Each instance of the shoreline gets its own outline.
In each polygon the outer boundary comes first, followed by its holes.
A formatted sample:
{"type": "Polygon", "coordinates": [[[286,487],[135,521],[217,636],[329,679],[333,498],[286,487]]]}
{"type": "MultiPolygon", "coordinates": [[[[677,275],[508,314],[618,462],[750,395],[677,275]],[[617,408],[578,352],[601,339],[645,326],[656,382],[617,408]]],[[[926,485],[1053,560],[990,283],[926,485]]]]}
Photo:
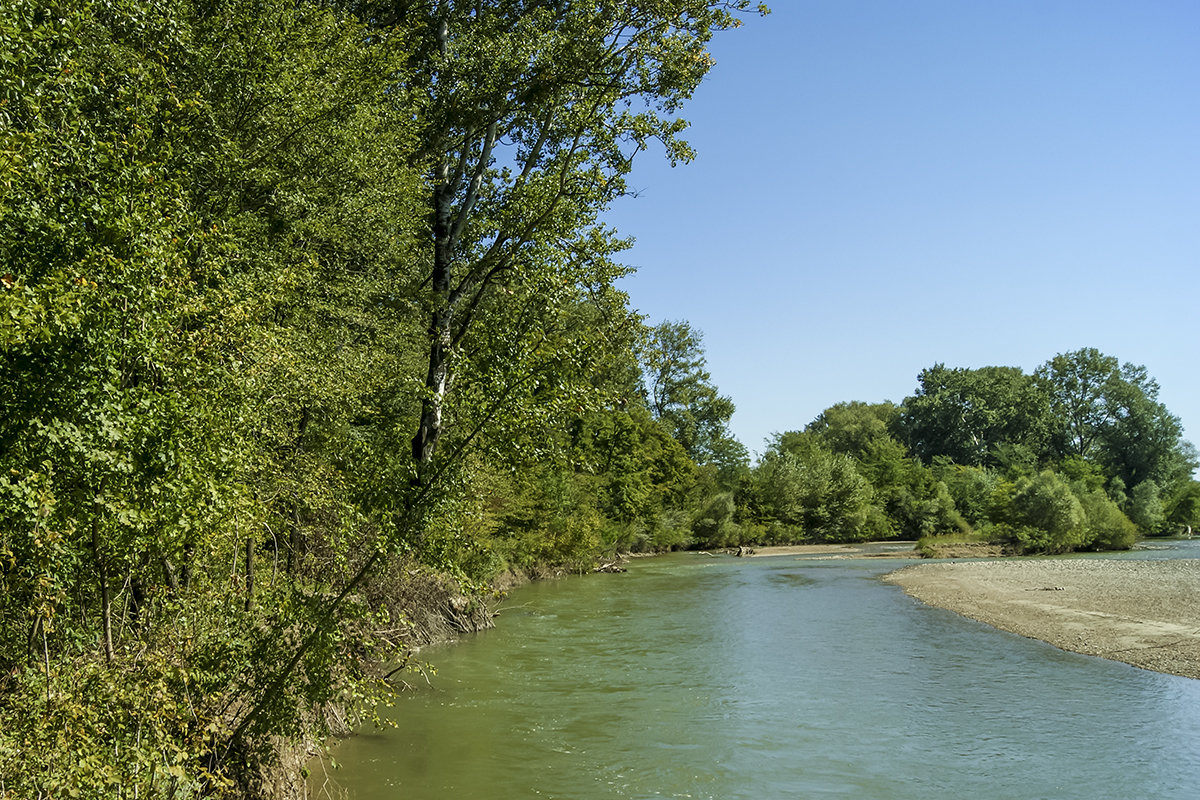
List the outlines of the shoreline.
{"type": "Polygon", "coordinates": [[[1200,559],[1143,560],[1125,559],[1006,559],[963,562],[939,562],[910,565],[883,576],[883,580],[901,587],[907,594],[930,606],[946,609],[1005,631],[1047,642],[1064,650],[1123,662],[1140,668],[1200,680],[1200,591],[1200,559]]]}
{"type": "Polygon", "coordinates": [[[915,549],[916,541],[885,541],[875,542],[829,544],[787,545],[755,547],[748,557],[767,557],[792,555],[831,558],[898,558],[911,559],[920,557],[915,549]]]}

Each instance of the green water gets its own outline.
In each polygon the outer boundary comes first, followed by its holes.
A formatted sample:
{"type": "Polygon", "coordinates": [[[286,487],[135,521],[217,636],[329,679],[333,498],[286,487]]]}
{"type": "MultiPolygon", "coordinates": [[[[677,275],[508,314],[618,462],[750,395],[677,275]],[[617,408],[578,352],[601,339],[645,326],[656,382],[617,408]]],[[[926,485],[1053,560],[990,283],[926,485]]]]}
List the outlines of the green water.
{"type": "MultiPolygon", "coordinates": [[[[353,798],[418,800],[486,798],[747,798],[994,798],[1007,800],[1041,798],[1194,798],[1200,795],[1200,681],[1160,675],[1112,662],[1063,652],[917,603],[877,577],[904,562],[872,560],[738,559],[681,554],[634,563],[625,575],[597,575],[525,587],[513,593],[494,630],[422,655],[439,667],[431,686],[401,697],[394,714],[398,729],[356,736],[339,747],[333,780],[353,798]]],[[[1190,542],[1141,557],[1198,556],[1200,549],[1190,542]]]]}

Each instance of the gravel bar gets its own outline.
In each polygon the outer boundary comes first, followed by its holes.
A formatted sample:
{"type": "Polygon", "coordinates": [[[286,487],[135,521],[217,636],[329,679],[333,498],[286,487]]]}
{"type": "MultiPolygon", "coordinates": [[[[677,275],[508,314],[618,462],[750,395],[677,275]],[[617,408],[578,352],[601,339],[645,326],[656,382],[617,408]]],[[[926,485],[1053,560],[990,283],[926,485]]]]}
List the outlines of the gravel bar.
{"type": "Polygon", "coordinates": [[[884,580],[901,586],[908,594],[929,605],[945,609],[1019,635],[1046,641],[1064,650],[1116,660],[1153,671],[1200,679],[1200,559],[1153,560],[1105,559],[1018,559],[969,562],[945,562],[911,565],[884,576],[884,580]]]}

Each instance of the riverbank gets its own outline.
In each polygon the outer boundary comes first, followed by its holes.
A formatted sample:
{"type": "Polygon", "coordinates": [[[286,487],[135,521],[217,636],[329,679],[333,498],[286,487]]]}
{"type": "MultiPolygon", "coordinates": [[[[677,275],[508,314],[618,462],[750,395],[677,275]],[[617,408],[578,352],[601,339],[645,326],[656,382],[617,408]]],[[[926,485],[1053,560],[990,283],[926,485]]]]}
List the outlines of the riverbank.
{"type": "Polygon", "coordinates": [[[971,562],[927,563],[909,566],[885,576],[884,580],[902,587],[908,594],[929,605],[943,608],[1007,631],[1045,641],[1064,650],[1116,660],[1149,670],[1200,679],[1200,559],[1142,561],[1125,559],[1018,559],[971,562]]]}

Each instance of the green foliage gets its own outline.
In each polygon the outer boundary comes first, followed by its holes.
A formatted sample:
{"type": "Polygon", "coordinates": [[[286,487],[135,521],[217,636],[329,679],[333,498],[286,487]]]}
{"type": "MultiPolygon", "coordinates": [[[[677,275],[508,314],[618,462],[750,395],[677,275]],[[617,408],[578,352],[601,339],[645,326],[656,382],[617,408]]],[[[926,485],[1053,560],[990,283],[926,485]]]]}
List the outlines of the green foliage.
{"type": "Polygon", "coordinates": [[[890,403],[873,404],[849,403],[830,407],[807,427],[804,434],[785,433],[781,439],[784,448],[806,436],[815,436],[834,451],[852,458],[859,473],[870,482],[873,492],[867,527],[873,537],[884,538],[902,537],[915,539],[926,535],[964,529],[965,524],[959,515],[945,485],[937,479],[932,471],[908,455],[907,449],[891,433],[899,420],[899,409],[890,403]]]}
{"type": "MultiPolygon", "coordinates": [[[[1100,465],[1076,455],[1072,455],[1063,459],[1057,470],[1062,476],[1074,485],[1081,487],[1085,492],[1091,492],[1103,489],[1105,482],[1104,471],[1100,465]]],[[[1120,485],[1123,487],[1123,480],[1120,485]]]]}
{"type": "Polygon", "coordinates": [[[20,796],[143,797],[254,796],[275,742],[321,733],[326,704],[368,705],[389,693],[378,667],[404,658],[411,607],[447,608],[451,587],[480,587],[505,567],[585,569],[604,552],[799,540],[845,541],[883,536],[969,536],[967,523],[1011,534],[1027,550],[1128,546],[1132,525],[1116,507],[1130,486],[1129,514],[1147,531],[1196,521],[1191,452],[1145,371],[1086,350],[1057,357],[1032,380],[1015,369],[925,370],[918,394],[903,405],[847,403],[830,408],[804,432],[781,435],[753,471],[728,426],[734,408],[706,372],[700,334],[682,321],[646,329],[616,287],[625,241],[599,222],[638,153],[656,141],[673,161],[692,157],[676,114],[712,64],[706,43],[750,4],[683,0],[602,4],[410,3],[395,5],[169,0],[85,0],[64,6],[37,0],[6,0],[0,33],[0,424],[0,791],[20,796]],[[1034,468],[1055,461],[1078,489],[1077,501],[1063,478],[1034,468]]]}
{"type": "Polygon", "coordinates": [[[1006,521],[1011,524],[1016,542],[1023,552],[1059,553],[1071,551],[1086,543],[1086,516],[1083,507],[1067,483],[1054,472],[1047,470],[1020,484],[1012,498],[1006,521]]]}
{"type": "MultiPolygon", "coordinates": [[[[272,759],[273,738],[319,734],[324,703],[366,703],[388,691],[371,670],[401,655],[404,642],[380,631],[404,627],[393,597],[432,564],[478,586],[503,566],[552,562],[582,569],[619,534],[646,548],[684,545],[698,496],[695,463],[639,401],[633,343],[643,332],[614,283],[624,242],[597,222],[638,150],[657,139],[673,160],[691,157],[676,113],[712,63],[704,47],[747,3],[669,2],[526,8],[500,3],[412,3],[403,8],[232,0],[87,0],[63,6],[36,0],[7,0],[0,28],[0,404],[0,692],[0,791],[24,796],[165,797],[255,795],[254,774],[272,759]],[[410,564],[396,579],[384,566],[410,564]]],[[[711,460],[736,464],[732,439],[711,460]]]]}
{"type": "MultiPolygon", "coordinates": [[[[861,460],[868,460],[873,451],[881,446],[899,446],[891,434],[898,422],[900,410],[892,403],[867,404],[861,402],[838,403],[822,412],[805,430],[816,435],[835,452],[847,454],[861,460]]],[[[905,455],[901,448],[900,455],[905,455]]]]}
{"type": "Polygon", "coordinates": [[[1166,523],[1166,515],[1157,483],[1151,480],[1146,480],[1134,487],[1127,507],[1129,519],[1146,535],[1153,535],[1161,533],[1166,523]]]}
{"type": "Polygon", "coordinates": [[[729,547],[738,546],[743,543],[743,530],[736,520],[737,510],[732,493],[720,493],[710,497],[696,513],[692,528],[697,542],[704,547],[729,547]]]}
{"type": "Polygon", "coordinates": [[[780,436],[764,456],[755,472],[755,488],[765,522],[777,524],[790,531],[786,536],[793,541],[852,541],[866,539],[879,532],[871,526],[877,519],[871,508],[872,495],[870,485],[859,473],[851,457],[833,452],[810,434],[780,436]]]}
{"type": "Polygon", "coordinates": [[[1015,367],[985,367],[978,369],[950,369],[938,364],[920,372],[918,392],[904,402],[897,425],[900,435],[915,456],[927,463],[936,456],[945,456],[960,464],[974,466],[1000,466],[1005,460],[1012,461],[1015,447],[1037,459],[1044,452],[1050,425],[1048,401],[1039,384],[1015,367]]]}
{"type": "Polygon", "coordinates": [[[969,525],[977,527],[990,522],[994,494],[1001,480],[997,473],[986,468],[959,465],[947,460],[935,461],[934,473],[947,490],[954,504],[955,509],[969,525]]]}
{"type": "Polygon", "coordinates": [[[1139,534],[1137,527],[1103,491],[1094,489],[1085,491],[1078,496],[1086,517],[1084,547],[1097,550],[1125,550],[1131,548],[1137,541],[1139,534]]]}
{"type": "Polygon", "coordinates": [[[1167,522],[1174,527],[1176,533],[1190,533],[1193,529],[1200,528],[1200,482],[1190,480],[1180,484],[1170,498],[1167,504],[1167,522]]]}
{"type": "Polygon", "coordinates": [[[1038,369],[1034,375],[1049,398],[1055,421],[1053,440],[1063,457],[1073,456],[1100,464],[1108,475],[1122,480],[1126,486],[1133,486],[1146,480],[1173,482],[1185,479],[1196,466],[1195,454],[1190,444],[1183,441],[1181,423],[1157,400],[1158,384],[1147,373],[1145,368],[1128,363],[1121,365],[1116,358],[1104,355],[1093,347],[1056,356],[1038,369]]]}
{"type": "Polygon", "coordinates": [[[725,489],[731,489],[744,472],[747,459],[746,449],[728,432],[728,425],[735,409],[731,398],[719,395],[705,367],[701,334],[685,322],[664,322],[649,330],[641,356],[648,406],[656,418],[696,463],[717,467],[719,481],[725,489]]]}
{"type": "MultiPolygon", "coordinates": [[[[913,453],[932,464],[936,475],[944,484],[962,521],[998,540],[1011,540],[1026,552],[1059,552],[1084,547],[1123,549],[1132,543],[1130,518],[1143,533],[1164,531],[1168,524],[1161,496],[1174,497],[1175,487],[1185,485],[1196,463],[1194,448],[1182,439],[1179,421],[1157,401],[1158,386],[1143,369],[1088,348],[1054,357],[1029,377],[1012,368],[989,367],[977,370],[951,370],[939,364],[921,372],[918,393],[905,401],[894,427],[913,453]],[[1064,486],[1069,485],[1090,516],[1087,525],[1078,524],[1064,486]],[[1038,468],[1047,464],[1054,465],[1052,473],[1038,468]]],[[[888,507],[893,520],[904,516],[900,509],[888,507]]]]}

